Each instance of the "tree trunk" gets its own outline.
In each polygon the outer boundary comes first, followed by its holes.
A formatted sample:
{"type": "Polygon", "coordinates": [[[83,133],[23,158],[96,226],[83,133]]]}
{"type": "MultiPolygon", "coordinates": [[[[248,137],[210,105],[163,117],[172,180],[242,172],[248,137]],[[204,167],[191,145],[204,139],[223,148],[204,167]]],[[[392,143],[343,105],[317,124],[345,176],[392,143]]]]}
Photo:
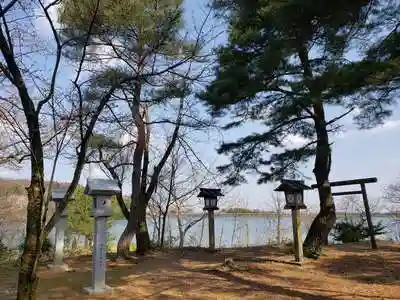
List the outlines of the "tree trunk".
{"type": "Polygon", "coordinates": [[[313,171],[317,182],[320,202],[320,211],[313,221],[304,242],[303,247],[306,256],[311,257],[319,256],[320,249],[328,240],[328,236],[336,221],[335,205],[334,204],[329,181],[329,176],[331,164],[331,152],[323,103],[321,92],[318,88],[314,88],[313,83],[313,73],[311,64],[309,60],[307,48],[300,38],[300,45],[298,51],[299,57],[303,67],[305,81],[309,90],[309,95],[312,100],[312,107],[314,112],[312,116],[314,120],[317,142],[315,163],[313,171]]]}
{"type": "Polygon", "coordinates": [[[30,185],[27,189],[28,202],[27,209],[27,214],[26,233],[23,253],[21,257],[18,284],[17,300],[23,300],[27,299],[32,300],[36,299],[36,291],[38,280],[36,273],[41,250],[42,228],[42,210],[44,198],[43,162],[42,145],[40,135],[38,118],[31,113],[27,118],[29,131],[30,143],[30,147],[32,152],[31,159],[31,181],[30,185]]]}
{"type": "Polygon", "coordinates": [[[28,199],[27,210],[26,233],[23,253],[21,257],[18,283],[17,300],[36,299],[36,291],[38,279],[36,275],[37,265],[41,250],[42,232],[42,222],[46,221],[44,216],[42,221],[42,216],[44,200],[44,176],[43,147],[41,139],[40,126],[38,114],[39,114],[39,108],[37,112],[34,103],[30,97],[21,72],[15,58],[11,44],[7,40],[0,27],[0,49],[2,53],[9,72],[8,77],[12,77],[11,82],[17,88],[23,109],[28,129],[29,145],[31,168],[31,178],[30,185],[27,189],[28,199]]]}
{"type": "Polygon", "coordinates": [[[183,232],[181,231],[179,231],[179,249],[182,249],[184,246],[184,241],[185,237],[183,232]]]}
{"type": "Polygon", "coordinates": [[[18,284],[17,300],[32,300],[36,299],[36,291],[38,280],[36,272],[41,250],[43,225],[42,222],[47,220],[42,219],[42,214],[44,199],[44,183],[43,174],[44,170],[43,153],[43,149],[41,139],[39,121],[38,117],[34,110],[33,104],[30,100],[27,90],[23,89],[20,94],[22,102],[25,104],[30,103],[29,108],[25,108],[25,112],[29,134],[31,157],[31,180],[30,185],[27,189],[28,202],[27,209],[26,234],[23,253],[21,257],[18,284]]]}
{"type": "MultiPolygon", "coordinates": [[[[140,101],[141,85],[138,83],[135,84],[135,102],[131,104],[131,112],[134,119],[137,130],[137,141],[133,156],[133,169],[131,178],[132,190],[130,212],[128,222],[117,244],[117,257],[129,258],[129,251],[130,245],[135,234],[138,236],[139,233],[137,224],[141,221],[138,219],[140,209],[143,205],[142,201],[144,200],[142,196],[141,178],[142,170],[142,162],[145,145],[145,132],[144,123],[140,113],[140,101]]],[[[137,242],[141,242],[141,238],[137,238],[137,242]]],[[[138,243],[136,247],[139,247],[138,243]]]]}
{"type": "Polygon", "coordinates": [[[179,248],[183,248],[184,244],[184,231],[181,217],[180,208],[178,205],[177,210],[177,220],[179,235],[179,248]]]}
{"type": "Polygon", "coordinates": [[[32,300],[36,299],[36,291],[38,280],[36,273],[37,265],[40,256],[41,244],[40,240],[41,232],[41,204],[43,197],[41,190],[43,186],[39,180],[33,179],[30,186],[27,188],[28,196],[27,221],[26,234],[23,253],[21,259],[18,283],[18,287],[17,300],[23,300],[27,299],[32,300]]]}
{"type": "MultiPolygon", "coordinates": [[[[174,147],[177,139],[182,116],[181,114],[183,107],[183,98],[180,102],[179,112],[177,120],[171,140],[160,161],[154,168],[147,190],[146,191],[147,179],[149,131],[149,126],[145,126],[143,118],[148,118],[147,112],[147,108],[144,109],[144,116],[140,115],[139,107],[140,103],[140,94],[141,88],[140,84],[136,84],[135,89],[135,96],[137,103],[133,104],[131,108],[137,130],[137,143],[134,151],[132,179],[132,195],[131,212],[130,217],[136,226],[130,226],[130,230],[136,229],[137,254],[144,255],[151,247],[150,238],[147,227],[146,210],[148,202],[156,188],[160,174],[174,147]],[[136,205],[134,218],[131,214],[136,205]]],[[[121,247],[125,247],[125,249],[120,249],[120,253],[125,253],[129,252],[126,238],[133,237],[134,232],[127,232],[125,236],[121,236],[121,247]]],[[[124,231],[128,229],[128,225],[124,231]]]]}
{"type": "Polygon", "coordinates": [[[277,226],[276,231],[277,229],[277,234],[276,238],[277,240],[277,244],[280,245],[281,243],[281,212],[278,212],[277,217],[277,226]]]}
{"type": "Polygon", "coordinates": [[[172,199],[174,188],[175,190],[175,183],[176,167],[174,161],[174,156],[171,161],[171,172],[170,176],[169,185],[168,197],[165,210],[162,214],[162,221],[161,240],[161,249],[164,245],[165,235],[165,230],[166,222],[168,214],[172,199]]]}
{"type": "Polygon", "coordinates": [[[136,229],[136,223],[134,219],[133,218],[129,218],[127,224],[118,241],[117,246],[117,257],[128,259],[130,256],[129,249],[130,251],[130,246],[135,235],[136,229]]]}
{"type": "Polygon", "coordinates": [[[161,215],[164,215],[162,216],[161,233],[161,238],[160,247],[163,248],[165,239],[165,230],[166,222],[168,211],[167,211],[161,215]]]}
{"type": "Polygon", "coordinates": [[[150,248],[150,239],[147,226],[146,213],[146,209],[147,205],[142,201],[140,202],[137,208],[136,223],[136,242],[137,244],[136,253],[140,255],[145,255],[148,251],[150,248]]]}
{"type": "Polygon", "coordinates": [[[199,242],[199,247],[201,247],[202,243],[202,241],[204,233],[204,228],[205,224],[204,226],[205,222],[203,218],[202,223],[199,242]]]}
{"type": "Polygon", "coordinates": [[[158,233],[157,240],[157,244],[160,245],[161,245],[161,209],[159,209],[158,224],[157,226],[156,224],[157,230],[157,235],[158,233]]]}
{"type": "Polygon", "coordinates": [[[314,105],[314,111],[317,117],[315,121],[315,126],[317,134],[317,145],[314,172],[317,183],[320,202],[320,211],[313,221],[304,242],[304,248],[306,256],[315,256],[320,252],[321,246],[327,243],[329,234],[336,221],[335,207],[331,191],[329,180],[329,176],[331,164],[331,153],[325,119],[323,104],[320,102],[314,105]]]}

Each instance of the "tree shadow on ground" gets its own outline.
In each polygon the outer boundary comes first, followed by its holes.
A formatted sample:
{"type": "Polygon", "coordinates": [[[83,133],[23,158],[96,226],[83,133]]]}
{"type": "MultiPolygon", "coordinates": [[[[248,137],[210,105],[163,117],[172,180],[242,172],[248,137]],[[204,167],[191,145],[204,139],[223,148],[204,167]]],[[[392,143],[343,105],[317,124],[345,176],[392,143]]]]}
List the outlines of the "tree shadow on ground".
{"type": "MultiPolygon", "coordinates": [[[[107,265],[107,284],[115,289],[111,292],[89,297],[82,292],[83,288],[91,285],[92,266],[90,257],[81,257],[65,260],[75,271],[66,273],[56,273],[41,267],[38,300],[56,299],[71,300],[85,299],[98,300],[106,300],[155,299],[165,300],[186,299],[202,300],[209,299],[291,299],[295,298],[306,299],[378,299],[384,297],[379,292],[369,295],[367,291],[358,294],[350,289],[354,285],[351,281],[345,282],[343,278],[354,279],[350,276],[376,276],[376,272],[382,271],[379,267],[383,263],[387,265],[385,270],[399,271],[400,257],[394,256],[390,258],[370,255],[354,256],[340,252],[338,257],[325,257],[319,261],[302,268],[273,263],[265,264],[263,258],[274,255],[283,256],[281,249],[256,247],[251,248],[223,250],[213,254],[201,249],[196,251],[187,249],[183,251],[174,250],[152,253],[144,257],[138,257],[129,262],[108,260],[107,265]],[[326,287],[326,273],[339,275],[340,279],[335,276],[331,287],[326,287]],[[238,268],[234,269],[227,268],[225,262],[227,257],[232,258],[238,268]],[[362,265],[369,268],[359,271],[362,265]],[[371,265],[367,262],[372,259],[375,262],[371,265]],[[318,272],[314,275],[308,273],[313,271],[318,272]],[[341,287],[341,282],[346,287],[341,287]]],[[[7,298],[0,293],[0,299],[16,299],[15,296],[7,298]]],[[[354,277],[364,283],[369,281],[354,277]]],[[[0,292],[5,286],[0,282],[0,292]]],[[[359,286],[358,292],[365,287],[359,286]]],[[[393,298],[385,296],[385,299],[397,299],[393,298]]]]}
{"type": "MultiPolygon", "coordinates": [[[[205,273],[206,274],[216,276],[224,279],[236,285],[244,286],[240,290],[246,290],[249,292],[253,292],[257,291],[262,292],[266,292],[270,294],[292,297],[298,297],[302,299],[315,300],[320,300],[321,296],[306,292],[299,291],[276,285],[260,283],[256,281],[245,279],[228,272],[224,272],[219,270],[198,270],[197,272],[205,273]]],[[[329,300],[336,299],[329,296],[324,296],[324,299],[329,300]]],[[[265,274],[266,277],[270,275],[265,274]]]]}
{"type": "Polygon", "coordinates": [[[400,284],[400,252],[396,255],[385,255],[385,256],[372,253],[361,256],[352,254],[331,258],[325,258],[320,264],[320,268],[324,271],[331,274],[343,276],[348,279],[356,280],[363,283],[399,284],[400,284]]]}
{"type": "Polygon", "coordinates": [[[263,263],[271,261],[272,257],[283,262],[289,262],[294,260],[293,256],[289,252],[288,247],[268,246],[270,247],[261,246],[257,247],[253,247],[245,248],[247,247],[235,248],[223,248],[213,252],[205,248],[185,248],[181,250],[177,249],[171,251],[178,253],[183,258],[189,259],[196,262],[210,263],[223,261],[226,258],[230,258],[236,261],[250,261],[254,262],[263,263]]]}
{"type": "MultiPolygon", "coordinates": [[[[295,290],[277,285],[268,284],[246,279],[214,269],[194,268],[185,266],[180,259],[172,260],[176,256],[166,255],[155,258],[148,258],[137,264],[128,263],[124,264],[109,262],[107,272],[107,283],[116,289],[110,294],[99,295],[92,299],[128,299],[134,292],[136,299],[210,299],[217,291],[220,296],[231,298],[251,297],[251,299],[263,299],[267,296],[279,298],[299,297],[303,299],[322,299],[310,293],[295,290]]],[[[81,289],[90,284],[91,270],[90,262],[78,260],[79,268],[75,267],[75,271],[68,274],[64,273],[54,274],[50,273],[42,275],[40,290],[45,291],[39,299],[85,299],[81,289]]],[[[255,266],[245,272],[254,275],[271,278],[275,276],[255,266]]],[[[328,296],[324,299],[335,299],[328,296]]]]}
{"type": "Polygon", "coordinates": [[[17,267],[11,264],[4,264],[0,264],[0,298],[0,299],[5,300],[13,300],[16,298],[16,294],[18,273],[17,267]]]}
{"type": "MultiPolygon", "coordinates": [[[[365,293],[354,293],[349,291],[337,290],[330,290],[321,288],[321,283],[306,282],[302,279],[281,275],[277,275],[276,272],[266,270],[252,265],[247,270],[235,271],[224,271],[214,268],[207,268],[189,269],[189,272],[196,273],[202,275],[191,277],[191,283],[187,284],[182,276],[177,276],[173,278],[154,278],[152,285],[159,286],[157,292],[151,295],[152,299],[178,299],[166,297],[165,291],[179,287],[182,294],[191,296],[182,299],[208,299],[207,294],[218,293],[218,295],[226,295],[227,300],[229,296],[236,299],[249,297],[252,299],[306,299],[310,300],[323,299],[331,300],[336,299],[382,299],[382,296],[375,296],[365,293]],[[189,293],[197,288],[204,297],[196,297],[189,293]],[[271,283],[261,282],[257,280],[267,279],[271,279],[271,283]],[[275,284],[276,281],[285,282],[284,284],[275,284]]],[[[396,297],[385,297],[385,299],[399,299],[396,297]]]]}

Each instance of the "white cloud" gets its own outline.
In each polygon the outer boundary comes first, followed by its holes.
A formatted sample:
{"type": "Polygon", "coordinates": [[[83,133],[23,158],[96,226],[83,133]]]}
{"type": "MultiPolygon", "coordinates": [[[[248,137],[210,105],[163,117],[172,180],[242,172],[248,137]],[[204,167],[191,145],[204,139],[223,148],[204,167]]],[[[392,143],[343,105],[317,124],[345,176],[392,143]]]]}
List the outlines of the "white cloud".
{"type": "Polygon", "coordinates": [[[285,147],[286,147],[291,149],[303,146],[309,141],[303,137],[299,135],[290,135],[285,138],[283,144],[284,142],[285,147]]]}
{"type": "Polygon", "coordinates": [[[387,131],[396,129],[400,127],[400,120],[390,120],[388,121],[387,121],[383,124],[368,131],[366,131],[375,134],[373,133],[378,133],[383,131],[387,131]]]}
{"type": "MultiPolygon", "coordinates": [[[[352,129],[347,131],[343,131],[335,134],[334,137],[340,139],[346,138],[358,135],[372,135],[394,130],[400,128],[400,120],[388,120],[383,124],[369,130],[362,130],[352,129]]],[[[290,135],[285,138],[283,143],[286,148],[292,149],[303,146],[310,141],[299,135],[290,135]]]]}
{"type": "Polygon", "coordinates": [[[343,132],[336,134],[336,137],[340,139],[345,138],[347,138],[351,136],[362,135],[371,135],[378,134],[389,131],[395,130],[399,128],[400,128],[400,120],[389,120],[383,123],[383,124],[368,130],[358,130],[354,129],[343,132]]]}

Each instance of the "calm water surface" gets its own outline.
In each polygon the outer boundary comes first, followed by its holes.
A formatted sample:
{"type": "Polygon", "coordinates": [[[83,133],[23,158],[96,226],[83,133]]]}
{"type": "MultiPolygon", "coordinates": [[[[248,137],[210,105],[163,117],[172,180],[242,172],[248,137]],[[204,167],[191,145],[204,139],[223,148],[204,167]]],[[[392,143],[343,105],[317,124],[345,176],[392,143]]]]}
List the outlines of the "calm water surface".
{"type": "MultiPolygon", "coordinates": [[[[215,234],[217,247],[228,247],[251,246],[263,245],[275,242],[277,234],[277,219],[273,216],[257,216],[253,215],[249,216],[219,215],[215,215],[215,234]]],[[[208,225],[207,218],[205,218],[195,225],[188,232],[185,238],[185,246],[208,246],[208,225]]],[[[395,223],[390,217],[373,217],[374,225],[381,220],[386,227],[387,234],[376,237],[379,239],[392,240],[400,243],[400,225],[395,223]]],[[[167,223],[166,234],[166,240],[173,246],[177,246],[179,242],[178,239],[178,228],[176,216],[170,216],[167,223]]],[[[290,216],[284,216],[281,221],[281,238],[287,241],[292,240],[292,225],[290,216]]],[[[110,234],[114,241],[118,239],[126,224],[125,220],[114,221],[113,225],[110,229],[110,234]]],[[[313,218],[307,216],[302,218],[302,235],[304,240],[313,218]]],[[[149,219],[148,224],[150,236],[156,238],[153,221],[149,219]]],[[[199,216],[185,216],[184,222],[189,222],[199,216]]],[[[334,242],[331,236],[329,241],[334,242]]]]}
{"type": "MultiPolygon", "coordinates": [[[[243,215],[239,216],[231,215],[215,215],[215,235],[217,247],[232,247],[264,245],[276,242],[277,230],[277,221],[276,217],[272,216],[243,215]]],[[[185,241],[184,246],[197,246],[208,247],[208,225],[207,218],[204,219],[192,227],[185,236],[185,241]]],[[[386,227],[386,235],[377,236],[378,239],[391,240],[396,242],[400,242],[400,224],[395,222],[389,217],[378,216],[373,218],[374,225],[381,220],[386,227]]],[[[18,228],[10,229],[5,230],[8,234],[4,237],[3,241],[7,247],[16,248],[24,240],[25,225],[18,228]]],[[[177,246],[179,243],[179,236],[176,216],[171,216],[168,218],[165,235],[165,242],[171,246],[177,246]]],[[[292,240],[292,225],[290,216],[283,216],[281,222],[281,239],[288,242],[292,240]]],[[[126,220],[119,220],[114,222],[109,230],[110,243],[116,243],[126,224],[126,220]]],[[[313,217],[308,216],[303,216],[301,229],[304,240],[313,217]]],[[[151,219],[148,219],[148,229],[151,237],[156,241],[156,234],[154,230],[154,225],[151,219]]],[[[193,220],[199,218],[199,216],[185,216],[183,222],[188,223],[193,220]]],[[[50,241],[54,243],[55,230],[53,229],[49,236],[50,241]]],[[[78,238],[78,243],[84,243],[84,238],[78,238]]],[[[330,236],[330,243],[334,239],[330,236]]]]}

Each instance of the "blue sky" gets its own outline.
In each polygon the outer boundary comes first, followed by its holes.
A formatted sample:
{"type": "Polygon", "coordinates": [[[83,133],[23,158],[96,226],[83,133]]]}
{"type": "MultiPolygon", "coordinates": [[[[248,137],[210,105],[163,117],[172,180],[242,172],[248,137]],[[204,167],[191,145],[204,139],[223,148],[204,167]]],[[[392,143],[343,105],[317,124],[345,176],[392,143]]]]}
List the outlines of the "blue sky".
{"type": "MultiPolygon", "coordinates": [[[[393,115],[383,126],[367,131],[357,131],[351,122],[351,117],[342,121],[347,130],[339,136],[332,137],[333,145],[333,160],[330,180],[341,180],[365,177],[378,177],[378,184],[368,184],[367,188],[370,198],[376,198],[380,197],[385,186],[397,180],[400,174],[400,139],[396,138],[400,135],[400,110],[395,107],[393,115]]],[[[256,177],[249,177],[249,183],[236,188],[230,192],[224,200],[224,205],[229,205],[229,201],[238,201],[243,205],[253,208],[259,208],[266,209],[270,208],[270,199],[276,184],[256,185],[256,177]]],[[[226,162],[226,157],[217,157],[216,152],[210,149],[216,149],[221,139],[220,134],[215,134],[209,138],[203,138],[204,143],[197,145],[196,149],[204,161],[213,162],[213,167],[226,162]]],[[[202,1],[186,0],[186,18],[188,24],[200,24],[206,10],[202,1]]],[[[56,173],[56,181],[71,181],[73,169],[72,164],[66,161],[61,161],[56,173]]],[[[0,168],[0,178],[29,178],[29,168],[25,167],[18,171],[0,168]]],[[[233,138],[243,136],[258,129],[253,125],[249,124],[244,127],[224,134],[224,140],[229,140],[233,138]]],[[[306,193],[306,201],[309,206],[316,208],[318,202],[317,195],[315,191],[306,193]]],[[[302,168],[304,174],[312,178],[312,162],[302,168]]],[[[46,161],[46,174],[48,179],[52,163],[46,161]]],[[[80,183],[84,184],[88,175],[87,169],[82,175],[80,183]]],[[[99,170],[92,169],[92,175],[104,177],[99,170]]],[[[214,43],[222,43],[226,37],[222,34],[214,43]]],[[[328,113],[333,115],[337,112],[328,108],[328,113]]],[[[127,194],[130,188],[127,184],[124,188],[127,194]]],[[[315,183],[311,179],[308,184],[315,183]]],[[[343,190],[343,188],[338,188],[334,190],[343,190]]],[[[219,27],[216,32],[222,28],[219,27]]],[[[294,143],[298,142],[294,139],[294,143]]]]}

